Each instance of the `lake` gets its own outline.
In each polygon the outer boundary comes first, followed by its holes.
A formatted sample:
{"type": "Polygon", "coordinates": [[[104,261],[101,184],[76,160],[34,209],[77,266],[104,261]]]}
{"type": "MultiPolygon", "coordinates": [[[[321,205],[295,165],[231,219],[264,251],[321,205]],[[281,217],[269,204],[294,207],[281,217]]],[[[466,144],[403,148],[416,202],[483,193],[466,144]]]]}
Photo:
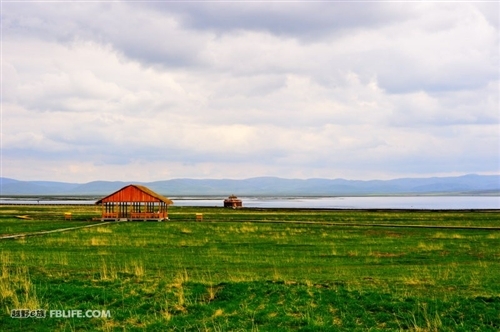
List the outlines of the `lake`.
{"type": "MultiPolygon", "coordinates": [[[[500,196],[365,196],[363,197],[241,197],[244,207],[257,208],[302,208],[325,209],[433,209],[437,210],[474,209],[500,209],[500,196]]],[[[97,199],[83,198],[52,198],[48,197],[38,198],[21,198],[5,197],[0,199],[0,204],[94,204],[97,199]]],[[[222,197],[172,197],[175,206],[222,207],[224,198],[222,197]]]]}
{"type": "MultiPolygon", "coordinates": [[[[434,209],[439,210],[443,209],[447,210],[462,209],[500,209],[500,197],[496,196],[371,196],[369,197],[317,197],[313,198],[309,197],[241,197],[244,207],[261,208],[304,208],[327,209],[434,209]]],[[[223,198],[215,199],[178,198],[173,200],[176,206],[223,206],[223,198]]]]}

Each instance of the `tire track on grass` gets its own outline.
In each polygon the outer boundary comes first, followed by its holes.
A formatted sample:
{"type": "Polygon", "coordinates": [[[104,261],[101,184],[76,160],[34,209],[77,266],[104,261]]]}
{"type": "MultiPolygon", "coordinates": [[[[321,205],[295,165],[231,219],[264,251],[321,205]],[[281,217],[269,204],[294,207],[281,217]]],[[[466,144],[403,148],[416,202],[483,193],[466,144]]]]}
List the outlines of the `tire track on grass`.
{"type": "MultiPolygon", "coordinates": [[[[427,225],[405,224],[390,224],[368,223],[339,223],[333,222],[299,221],[292,221],[294,220],[287,221],[271,220],[267,221],[257,220],[212,220],[203,222],[207,222],[236,223],[240,222],[243,223],[266,224],[295,224],[332,226],[351,227],[376,227],[399,228],[416,228],[439,229],[473,230],[491,230],[500,231],[500,227],[488,226],[465,226],[443,225],[427,225]]],[[[195,221],[182,221],[185,222],[190,222],[195,223],[195,221]]]]}
{"type": "Polygon", "coordinates": [[[495,230],[500,231],[500,227],[484,226],[464,226],[442,225],[426,225],[404,224],[397,224],[359,223],[346,223],[324,222],[319,222],[297,221],[278,221],[275,223],[280,223],[287,224],[285,223],[302,224],[317,224],[329,226],[359,227],[377,227],[400,228],[416,228],[439,229],[446,229],[469,230],[495,230]]]}
{"type": "Polygon", "coordinates": [[[54,233],[64,232],[81,229],[85,228],[89,228],[99,226],[119,223],[125,221],[108,221],[110,222],[105,222],[94,224],[89,225],[58,229],[46,231],[33,232],[29,233],[23,233],[4,236],[0,236],[0,240],[13,239],[25,237],[44,235],[54,233]]]}

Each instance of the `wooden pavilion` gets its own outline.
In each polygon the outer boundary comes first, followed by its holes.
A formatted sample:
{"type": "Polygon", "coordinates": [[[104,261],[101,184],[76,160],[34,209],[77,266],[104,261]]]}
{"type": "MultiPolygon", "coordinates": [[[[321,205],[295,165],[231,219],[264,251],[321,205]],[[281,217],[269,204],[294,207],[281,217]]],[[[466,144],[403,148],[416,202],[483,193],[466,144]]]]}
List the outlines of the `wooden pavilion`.
{"type": "Polygon", "coordinates": [[[168,219],[168,205],[173,204],[173,201],[163,196],[156,193],[144,186],[131,184],[97,201],[95,205],[101,205],[102,209],[102,213],[101,220],[142,220],[144,221],[148,220],[161,221],[168,219]]]}
{"type": "Polygon", "coordinates": [[[242,206],[242,201],[235,196],[236,195],[232,195],[225,199],[224,202],[224,207],[239,208],[243,207],[242,206]]]}

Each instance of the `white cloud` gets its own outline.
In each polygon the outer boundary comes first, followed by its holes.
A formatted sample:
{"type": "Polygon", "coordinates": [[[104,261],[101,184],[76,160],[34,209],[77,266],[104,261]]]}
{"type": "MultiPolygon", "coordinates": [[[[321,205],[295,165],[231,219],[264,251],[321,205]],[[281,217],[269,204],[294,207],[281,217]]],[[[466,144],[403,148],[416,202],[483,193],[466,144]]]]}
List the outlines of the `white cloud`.
{"type": "Polygon", "coordinates": [[[2,78],[3,82],[2,131],[3,175],[23,179],[52,179],[88,181],[96,179],[123,180],[129,178],[146,181],[177,177],[245,177],[267,175],[290,177],[341,177],[360,178],[488,172],[499,172],[499,73],[498,28],[482,6],[469,3],[371,4],[368,11],[355,4],[307,4],[265,7],[246,4],[205,4],[201,6],[110,3],[51,4],[47,3],[4,3],[2,78]],[[38,165],[36,169],[20,167],[25,161],[38,165]],[[294,22],[303,22],[305,31],[297,29],[294,22]]]}

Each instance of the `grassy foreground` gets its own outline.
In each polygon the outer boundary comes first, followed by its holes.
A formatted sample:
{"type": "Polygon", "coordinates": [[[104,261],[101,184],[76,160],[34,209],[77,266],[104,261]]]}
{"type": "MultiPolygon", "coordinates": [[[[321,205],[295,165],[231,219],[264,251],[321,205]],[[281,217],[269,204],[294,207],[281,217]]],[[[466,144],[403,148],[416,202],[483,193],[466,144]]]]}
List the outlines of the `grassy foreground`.
{"type": "MultiPolygon", "coordinates": [[[[244,331],[387,331],[499,331],[500,324],[500,231],[488,230],[374,227],[369,224],[477,226],[500,226],[500,212],[349,211],[263,210],[173,207],[170,211],[171,222],[119,223],[39,236],[0,241],[0,331],[244,331]],[[109,318],[10,318],[11,309],[80,310],[110,310],[109,318]],[[366,226],[327,226],[320,222],[365,224],[366,226]],[[204,222],[194,223],[194,212],[204,213],[204,222]],[[300,221],[317,222],[313,224],[273,223],[273,221],[300,221]]],[[[6,207],[0,207],[0,234],[25,233],[90,224],[98,214],[94,207],[6,207]],[[67,211],[73,212],[73,221],[65,221],[62,214],[67,211]],[[33,220],[16,219],[15,215],[29,215],[33,220]]]]}

